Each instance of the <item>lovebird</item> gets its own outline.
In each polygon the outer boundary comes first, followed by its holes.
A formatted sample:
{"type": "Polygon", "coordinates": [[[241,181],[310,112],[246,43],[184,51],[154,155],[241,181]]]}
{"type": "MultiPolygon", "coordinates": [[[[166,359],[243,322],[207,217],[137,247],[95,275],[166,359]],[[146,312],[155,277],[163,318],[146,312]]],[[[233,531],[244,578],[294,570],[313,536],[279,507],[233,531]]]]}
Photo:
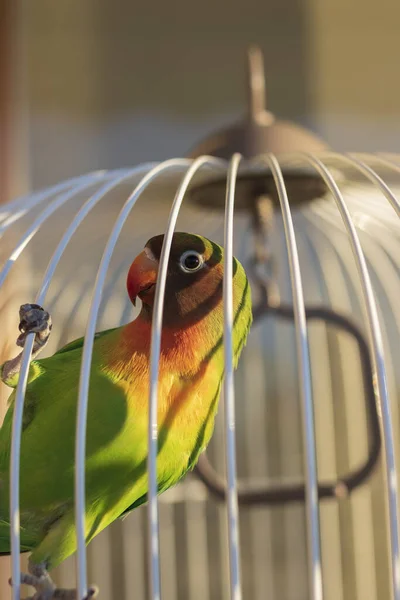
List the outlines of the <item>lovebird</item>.
{"type": "MultiPolygon", "coordinates": [[[[168,265],[159,369],[157,482],[159,494],[175,485],[193,468],[212,435],[224,371],[223,344],[223,295],[224,251],[219,245],[199,235],[175,232],[168,265]]],[[[126,325],[97,333],[94,340],[88,407],[86,459],[86,544],[113,521],[146,502],[148,489],[147,452],[149,365],[152,315],[163,234],[151,238],[130,266],[127,277],[127,292],[134,305],[138,297],[142,303],[139,316],[126,325]]],[[[78,391],[83,344],[83,338],[69,343],[49,358],[36,359],[48,341],[52,325],[50,314],[38,305],[27,304],[20,307],[20,334],[16,345],[23,346],[28,333],[35,333],[35,339],[25,399],[21,451],[20,496],[21,550],[30,553],[29,574],[22,575],[21,582],[36,587],[35,600],[76,598],[75,590],[56,590],[48,572],[77,550],[74,517],[74,449],[78,391]]],[[[5,419],[0,431],[0,554],[10,553],[10,531],[9,508],[11,434],[15,392],[13,392],[5,419]]],[[[247,338],[252,320],[250,287],[242,264],[233,258],[234,354],[235,368],[247,338]]],[[[0,367],[2,380],[12,388],[17,386],[21,358],[20,354],[0,367]]],[[[96,593],[90,587],[87,598],[96,593]]]]}

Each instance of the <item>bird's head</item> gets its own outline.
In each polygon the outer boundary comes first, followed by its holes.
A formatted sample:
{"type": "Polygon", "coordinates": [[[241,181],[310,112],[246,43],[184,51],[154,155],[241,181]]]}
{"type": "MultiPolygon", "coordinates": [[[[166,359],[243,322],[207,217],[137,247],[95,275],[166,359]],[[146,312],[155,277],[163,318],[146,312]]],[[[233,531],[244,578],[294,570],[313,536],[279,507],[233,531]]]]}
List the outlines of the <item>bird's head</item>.
{"type": "MultiPolygon", "coordinates": [[[[176,232],[173,236],[168,266],[164,306],[164,323],[172,325],[185,322],[190,324],[199,321],[222,301],[223,269],[223,249],[213,242],[199,235],[176,232]]],[[[131,300],[134,305],[138,296],[143,303],[142,314],[151,318],[163,239],[164,235],[159,235],[150,239],[146,244],[144,249],[136,258],[130,268],[127,279],[127,288],[131,300]]],[[[234,275],[234,290],[238,268],[241,273],[240,281],[242,285],[247,280],[243,269],[238,261],[234,259],[233,271],[234,275]]]]}

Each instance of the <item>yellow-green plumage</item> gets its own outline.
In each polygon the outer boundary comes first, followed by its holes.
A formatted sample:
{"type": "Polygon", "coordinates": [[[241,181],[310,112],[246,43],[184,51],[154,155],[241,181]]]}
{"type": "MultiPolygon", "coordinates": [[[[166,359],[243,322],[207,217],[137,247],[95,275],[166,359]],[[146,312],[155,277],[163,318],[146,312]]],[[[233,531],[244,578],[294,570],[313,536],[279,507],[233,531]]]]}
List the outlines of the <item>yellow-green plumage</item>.
{"type": "MultiPolygon", "coordinates": [[[[160,493],[177,483],[194,464],[211,437],[224,369],[222,337],[223,333],[222,281],[223,269],[223,253],[220,247],[199,236],[175,233],[172,246],[167,284],[159,374],[159,451],[157,465],[158,484],[160,493]],[[205,267],[196,273],[181,273],[178,261],[183,252],[192,249],[203,252],[205,267]]],[[[125,326],[98,334],[94,342],[87,422],[86,507],[87,541],[120,516],[146,501],[147,483],[147,435],[149,366],[152,296],[143,288],[143,308],[137,319],[125,326]]],[[[82,349],[82,339],[67,346],[51,357],[32,362],[25,403],[21,451],[20,503],[21,509],[21,545],[24,550],[32,550],[32,563],[45,562],[52,569],[76,549],[74,518],[74,452],[77,397],[82,349]]],[[[0,433],[0,553],[8,553],[10,549],[9,510],[9,464],[13,397],[0,433]]],[[[234,347],[236,363],[245,342],[251,322],[251,302],[249,285],[242,265],[234,260],[234,347]]],[[[162,235],[147,242],[147,246],[158,260],[161,247],[162,235]]]]}

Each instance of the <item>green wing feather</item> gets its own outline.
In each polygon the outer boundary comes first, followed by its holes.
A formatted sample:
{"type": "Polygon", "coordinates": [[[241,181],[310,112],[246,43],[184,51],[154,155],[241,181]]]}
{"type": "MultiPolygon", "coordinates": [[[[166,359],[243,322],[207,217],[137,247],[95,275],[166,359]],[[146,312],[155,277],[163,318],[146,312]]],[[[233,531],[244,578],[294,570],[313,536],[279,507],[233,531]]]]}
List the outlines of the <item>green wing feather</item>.
{"type": "MultiPolygon", "coordinates": [[[[77,339],[70,342],[57,351],[54,356],[66,353],[83,347],[84,337],[82,337],[77,339]]],[[[121,328],[114,328],[96,333],[93,340],[97,340],[103,338],[103,336],[108,335],[113,332],[117,331],[121,328]]]]}

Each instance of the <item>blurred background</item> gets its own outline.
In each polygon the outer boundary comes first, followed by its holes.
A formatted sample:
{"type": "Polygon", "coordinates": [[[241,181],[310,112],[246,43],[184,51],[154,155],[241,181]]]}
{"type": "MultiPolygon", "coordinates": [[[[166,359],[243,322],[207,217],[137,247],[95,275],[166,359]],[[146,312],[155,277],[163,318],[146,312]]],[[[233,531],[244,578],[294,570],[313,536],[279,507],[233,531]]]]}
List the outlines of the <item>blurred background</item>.
{"type": "Polygon", "coordinates": [[[338,150],[396,150],[400,127],[400,81],[398,77],[398,30],[400,22],[400,3],[392,1],[347,0],[233,0],[228,4],[207,0],[195,4],[179,0],[144,2],[93,0],[34,0],[1,0],[0,56],[1,200],[93,169],[117,167],[186,154],[190,147],[211,130],[230,121],[241,112],[245,102],[243,78],[246,48],[252,43],[259,44],[264,53],[269,108],[279,117],[292,119],[311,128],[338,150]]]}
{"type": "MultiPolygon", "coordinates": [[[[267,107],[280,118],[292,120],[311,129],[336,150],[399,151],[400,80],[397,76],[400,2],[361,0],[231,0],[229,4],[207,0],[194,4],[181,0],[142,2],[91,0],[0,0],[0,202],[93,170],[121,167],[187,154],[200,139],[242,115],[246,103],[245,84],[246,50],[251,43],[259,45],[264,55],[267,84],[267,107]]],[[[302,441],[293,325],[270,321],[255,328],[237,377],[239,475],[243,479],[283,482],[302,479],[302,441]],[[252,391],[251,411],[242,401],[252,391]]],[[[160,501],[163,596],[166,600],[226,600],[228,596],[225,508],[210,498],[201,482],[190,477],[160,501]]],[[[322,548],[326,600],[390,600],[382,473],[379,469],[373,479],[344,502],[328,501],[321,505],[322,548]]],[[[358,355],[352,340],[320,323],[312,327],[313,386],[317,399],[317,437],[322,478],[333,478],[359,464],[366,451],[366,424],[358,355]]],[[[272,507],[258,507],[241,511],[242,564],[245,599],[308,600],[304,504],[272,507]]],[[[294,216],[308,303],[322,303],[355,318],[360,328],[364,327],[359,285],[348,241],[336,209],[327,202],[317,203],[294,216]]],[[[374,188],[358,181],[347,189],[347,196],[357,214],[385,321],[392,398],[400,398],[400,372],[393,359],[400,329],[399,296],[399,237],[390,207],[384,207],[374,188]],[[370,212],[374,218],[361,220],[370,212]]],[[[53,340],[55,346],[83,333],[87,316],[79,302],[88,305],[88,283],[96,270],[106,235],[128,191],[128,184],[89,221],[65,258],[48,302],[61,331],[53,340]]],[[[100,584],[103,598],[146,598],[146,512],[142,508],[98,536],[89,551],[90,580],[100,584]]],[[[35,238],[10,274],[0,306],[10,311],[2,321],[1,361],[15,350],[16,306],[36,291],[39,275],[82,197],[54,215],[39,242],[35,238]]],[[[140,247],[166,217],[170,204],[155,198],[158,221],[144,203],[137,221],[130,221],[119,250],[118,282],[110,281],[119,309],[129,251],[140,247]]],[[[184,228],[201,230],[220,242],[223,218],[189,208],[183,216],[184,228]]],[[[281,223],[278,218],[272,240],[278,264],[277,273],[283,297],[290,300],[290,282],[281,223]]],[[[237,256],[247,258],[252,242],[247,219],[237,217],[237,256]]],[[[220,419],[209,453],[215,465],[223,472],[223,428],[220,419]]],[[[74,582],[74,561],[70,558],[57,572],[57,582],[69,588],[74,582]]],[[[9,598],[7,579],[10,566],[0,559],[0,599],[9,598]]],[[[101,320],[99,329],[112,326],[123,310],[101,320]]],[[[400,448],[400,416],[396,409],[396,448],[400,448]]],[[[29,215],[14,235],[29,223],[29,215]]],[[[0,250],[7,250],[5,235],[0,250]]]]}

